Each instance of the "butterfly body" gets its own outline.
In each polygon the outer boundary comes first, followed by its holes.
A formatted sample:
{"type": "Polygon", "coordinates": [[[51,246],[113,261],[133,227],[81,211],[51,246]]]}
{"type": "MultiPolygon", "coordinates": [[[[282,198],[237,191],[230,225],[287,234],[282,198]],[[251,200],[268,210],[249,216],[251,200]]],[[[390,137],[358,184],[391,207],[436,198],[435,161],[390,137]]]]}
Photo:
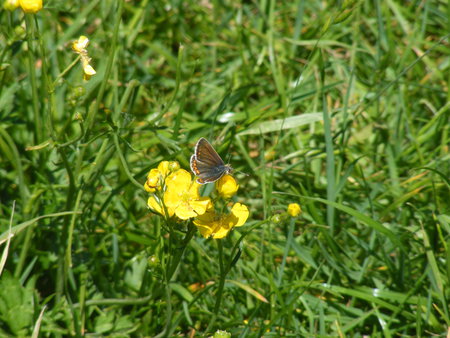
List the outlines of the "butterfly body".
{"type": "Polygon", "coordinates": [[[214,182],[219,179],[225,174],[231,173],[233,170],[230,165],[226,165],[222,159],[214,149],[210,143],[204,138],[200,138],[197,143],[195,147],[194,155],[191,156],[190,163],[191,169],[194,174],[198,177],[197,180],[198,183],[203,184],[214,182]]]}

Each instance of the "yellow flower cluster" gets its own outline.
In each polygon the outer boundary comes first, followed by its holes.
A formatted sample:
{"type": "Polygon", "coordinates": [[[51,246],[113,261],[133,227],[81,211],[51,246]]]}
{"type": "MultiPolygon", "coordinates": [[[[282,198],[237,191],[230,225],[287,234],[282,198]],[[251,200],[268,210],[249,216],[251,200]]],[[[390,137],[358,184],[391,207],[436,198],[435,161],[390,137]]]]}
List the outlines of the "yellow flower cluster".
{"type": "Polygon", "coordinates": [[[80,36],[78,40],[75,40],[72,44],[72,48],[74,52],[80,55],[81,59],[81,61],[84,73],[84,80],[89,80],[91,76],[96,74],[96,72],[92,66],[90,64],[91,58],[88,56],[87,47],[89,44],[89,39],[85,36],[80,36]]]}
{"type": "MultiPolygon", "coordinates": [[[[216,239],[225,237],[231,229],[244,225],[249,215],[249,211],[247,207],[240,203],[236,203],[232,206],[229,214],[216,213],[214,202],[210,197],[201,197],[199,190],[201,185],[195,181],[190,173],[185,170],[180,168],[177,162],[162,161],[157,168],[151,169],[147,175],[147,179],[144,185],[145,190],[151,194],[148,200],[147,204],[150,209],[155,212],[169,218],[175,217],[181,220],[188,220],[193,219],[193,224],[196,225],[200,232],[205,238],[212,237],[216,239]]],[[[216,190],[219,197],[228,200],[236,193],[239,187],[233,177],[229,175],[224,175],[216,184],[216,190]]]]}
{"type": "Polygon", "coordinates": [[[43,1],[41,0],[5,0],[3,4],[4,9],[11,11],[15,10],[16,8],[20,6],[25,13],[30,13],[34,14],[41,10],[43,6],[43,1]]]}

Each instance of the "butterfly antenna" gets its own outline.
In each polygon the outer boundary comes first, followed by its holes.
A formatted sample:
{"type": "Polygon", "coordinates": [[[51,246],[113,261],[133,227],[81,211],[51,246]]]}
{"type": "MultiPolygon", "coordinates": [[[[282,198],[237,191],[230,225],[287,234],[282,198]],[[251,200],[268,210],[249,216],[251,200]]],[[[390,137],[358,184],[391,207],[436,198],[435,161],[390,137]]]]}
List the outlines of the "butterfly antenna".
{"type": "Polygon", "coordinates": [[[236,172],[243,175],[248,177],[249,176],[251,175],[247,173],[241,171],[235,170],[235,172],[236,172]]]}
{"type": "Polygon", "coordinates": [[[231,155],[232,154],[228,153],[227,158],[227,159],[226,163],[229,164],[230,163],[231,155]]]}

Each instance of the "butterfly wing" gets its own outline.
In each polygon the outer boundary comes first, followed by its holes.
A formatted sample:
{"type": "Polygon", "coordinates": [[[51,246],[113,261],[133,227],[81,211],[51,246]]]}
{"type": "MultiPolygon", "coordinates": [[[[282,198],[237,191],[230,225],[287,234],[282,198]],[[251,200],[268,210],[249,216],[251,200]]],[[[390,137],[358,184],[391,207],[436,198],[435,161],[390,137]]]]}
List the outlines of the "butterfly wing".
{"type": "Polygon", "coordinates": [[[197,143],[196,147],[195,148],[195,155],[198,162],[202,162],[206,165],[215,166],[224,166],[224,162],[209,142],[204,138],[200,138],[197,143]]]}
{"type": "Polygon", "coordinates": [[[195,155],[191,155],[190,164],[192,172],[198,177],[197,180],[198,183],[203,184],[213,182],[217,180],[223,176],[230,169],[224,165],[216,166],[212,166],[199,161],[196,159],[195,155]]]}
{"type": "Polygon", "coordinates": [[[198,177],[197,180],[198,183],[203,184],[213,182],[217,180],[229,171],[229,167],[225,165],[221,158],[208,141],[204,138],[200,138],[196,145],[194,155],[191,156],[190,163],[192,172],[198,177]]]}

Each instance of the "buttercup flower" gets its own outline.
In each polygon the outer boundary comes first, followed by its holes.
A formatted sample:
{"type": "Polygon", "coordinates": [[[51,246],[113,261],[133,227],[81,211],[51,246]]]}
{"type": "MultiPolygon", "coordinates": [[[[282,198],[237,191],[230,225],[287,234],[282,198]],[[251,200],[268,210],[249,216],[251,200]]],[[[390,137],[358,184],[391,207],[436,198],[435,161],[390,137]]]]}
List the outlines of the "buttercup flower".
{"type": "Polygon", "coordinates": [[[300,208],[299,204],[295,203],[292,203],[288,205],[288,207],[287,211],[289,215],[293,217],[297,217],[301,212],[301,208],[300,208]]]}
{"type": "Polygon", "coordinates": [[[218,194],[222,197],[226,199],[230,199],[231,197],[235,195],[239,187],[239,185],[237,184],[235,179],[230,175],[227,174],[223,176],[216,182],[216,187],[218,194]]]}
{"type": "Polygon", "coordinates": [[[164,182],[166,178],[170,173],[175,171],[179,169],[179,164],[175,161],[161,161],[157,168],[151,169],[147,176],[147,179],[144,185],[145,190],[151,193],[164,188],[164,182]]]}
{"type": "Polygon", "coordinates": [[[19,0],[19,4],[22,9],[25,13],[32,13],[32,14],[36,13],[42,9],[43,5],[43,1],[41,0],[19,0]]]}
{"type": "Polygon", "coordinates": [[[3,8],[6,10],[12,11],[16,9],[19,5],[19,0],[5,0],[3,4],[3,8]]]}
{"type": "Polygon", "coordinates": [[[87,47],[89,44],[89,39],[85,36],[80,36],[78,40],[75,40],[72,44],[72,48],[75,53],[79,54],[81,58],[81,62],[83,69],[84,73],[83,78],[84,76],[84,80],[89,80],[91,76],[96,74],[96,72],[94,68],[90,65],[91,58],[88,56],[87,47]]]}
{"type": "Polygon", "coordinates": [[[206,238],[211,236],[216,239],[224,238],[229,232],[233,228],[243,226],[249,216],[249,212],[248,207],[240,203],[235,203],[231,209],[231,213],[226,215],[221,215],[216,213],[213,208],[208,209],[206,213],[197,217],[194,221],[194,224],[198,227],[201,234],[206,238]]]}
{"type": "Polygon", "coordinates": [[[212,205],[209,197],[201,197],[199,193],[200,184],[192,181],[192,178],[190,173],[183,169],[179,169],[168,176],[165,181],[166,186],[166,190],[164,194],[164,203],[169,212],[169,214],[173,212],[180,219],[185,220],[204,214],[208,208],[212,205]]]}

